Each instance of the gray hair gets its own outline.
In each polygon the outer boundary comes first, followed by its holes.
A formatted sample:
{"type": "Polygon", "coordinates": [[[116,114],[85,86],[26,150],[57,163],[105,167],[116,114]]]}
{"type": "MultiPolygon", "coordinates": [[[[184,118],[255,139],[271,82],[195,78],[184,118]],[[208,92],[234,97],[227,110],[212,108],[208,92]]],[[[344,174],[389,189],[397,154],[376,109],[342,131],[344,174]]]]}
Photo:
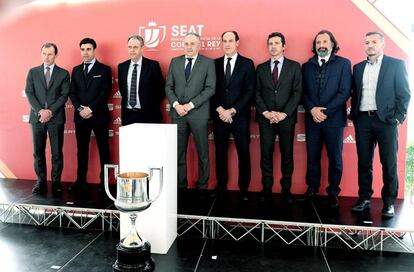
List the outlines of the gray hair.
{"type": "Polygon", "coordinates": [[[138,40],[140,43],[142,48],[143,45],[144,47],[144,40],[141,36],[137,35],[133,35],[128,38],[128,42],[133,39],[136,40],[138,40]]]}
{"type": "Polygon", "coordinates": [[[200,42],[201,40],[201,39],[200,35],[194,32],[188,32],[185,36],[185,37],[190,36],[195,36],[200,42]]]}

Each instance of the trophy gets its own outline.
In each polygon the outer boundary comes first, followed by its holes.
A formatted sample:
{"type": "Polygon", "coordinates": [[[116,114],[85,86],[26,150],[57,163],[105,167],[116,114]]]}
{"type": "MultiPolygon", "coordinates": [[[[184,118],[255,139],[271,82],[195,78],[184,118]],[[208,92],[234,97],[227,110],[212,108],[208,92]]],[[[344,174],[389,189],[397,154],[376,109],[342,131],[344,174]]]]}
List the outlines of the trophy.
{"type": "Polygon", "coordinates": [[[149,168],[149,174],[141,172],[128,172],[118,174],[118,165],[105,164],[105,191],[109,198],[115,202],[116,208],[122,212],[128,213],[131,221],[131,228],[126,237],[122,238],[117,246],[117,259],[113,266],[113,271],[117,272],[148,271],[153,271],[155,267],[155,263],[151,255],[151,246],[149,242],[141,238],[137,231],[135,224],[137,213],[146,209],[160,196],[162,190],[163,180],[163,167],[156,168],[152,167],[149,168]],[[159,181],[160,185],[157,195],[154,199],[150,199],[149,192],[150,182],[152,179],[154,170],[159,170],[159,181]],[[113,167],[117,185],[117,198],[113,197],[109,190],[108,179],[108,170],[113,167]]]}

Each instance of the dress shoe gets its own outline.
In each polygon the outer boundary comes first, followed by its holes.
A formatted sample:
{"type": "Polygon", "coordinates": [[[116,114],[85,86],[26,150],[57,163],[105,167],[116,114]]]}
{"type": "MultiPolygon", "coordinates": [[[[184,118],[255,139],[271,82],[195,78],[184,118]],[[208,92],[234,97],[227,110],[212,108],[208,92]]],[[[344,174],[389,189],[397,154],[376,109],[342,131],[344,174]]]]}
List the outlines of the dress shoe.
{"type": "Polygon", "coordinates": [[[62,194],[62,188],[60,183],[52,183],[52,192],[54,195],[58,195],[62,194]]]}
{"type": "Polygon", "coordinates": [[[328,207],[331,208],[335,208],[339,207],[339,201],[337,196],[335,196],[329,195],[328,198],[328,207]]]}
{"type": "Polygon", "coordinates": [[[384,204],[382,211],[382,217],[386,218],[390,218],[394,217],[394,205],[392,204],[384,204]]]}
{"type": "Polygon", "coordinates": [[[239,196],[240,200],[244,201],[248,201],[249,200],[248,195],[248,191],[246,190],[240,190],[239,192],[239,196]]]}
{"type": "Polygon", "coordinates": [[[307,201],[314,200],[318,195],[318,193],[308,189],[302,196],[297,199],[300,201],[307,201]]]}
{"type": "Polygon", "coordinates": [[[289,191],[282,191],[281,195],[282,199],[283,202],[287,204],[292,204],[294,202],[294,198],[291,192],[289,191]]]}
{"type": "Polygon", "coordinates": [[[76,192],[86,190],[87,186],[86,182],[78,182],[78,181],[73,184],[73,185],[69,187],[69,191],[72,192],[76,192]]]}
{"type": "Polygon", "coordinates": [[[370,209],[371,205],[371,201],[369,200],[358,200],[357,203],[352,206],[351,211],[357,212],[361,212],[367,209],[370,209]]]}
{"type": "Polygon", "coordinates": [[[263,188],[263,190],[261,192],[259,197],[259,201],[261,201],[262,202],[271,200],[272,196],[272,190],[269,188],[263,188]]]}
{"type": "Polygon", "coordinates": [[[37,183],[33,188],[32,190],[32,194],[43,194],[47,193],[47,185],[45,184],[41,184],[37,183]]]}

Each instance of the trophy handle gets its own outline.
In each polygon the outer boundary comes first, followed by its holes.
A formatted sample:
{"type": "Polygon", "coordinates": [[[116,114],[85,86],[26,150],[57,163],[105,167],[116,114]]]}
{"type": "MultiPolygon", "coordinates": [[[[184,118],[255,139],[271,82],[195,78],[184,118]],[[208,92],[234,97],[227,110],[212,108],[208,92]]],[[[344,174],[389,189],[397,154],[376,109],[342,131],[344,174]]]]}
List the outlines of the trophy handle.
{"type": "Polygon", "coordinates": [[[104,184],[106,193],[109,198],[115,202],[116,200],[112,195],[109,189],[109,179],[108,177],[109,169],[112,168],[114,169],[114,173],[115,179],[117,179],[118,173],[118,165],[110,164],[105,164],[104,167],[104,184]]]}
{"type": "Polygon", "coordinates": [[[157,200],[159,197],[162,191],[163,183],[163,167],[150,167],[149,169],[150,171],[149,176],[149,180],[150,182],[153,176],[153,172],[154,170],[158,170],[159,172],[159,179],[160,185],[159,190],[156,197],[153,199],[149,199],[150,204],[151,203],[157,200]]]}

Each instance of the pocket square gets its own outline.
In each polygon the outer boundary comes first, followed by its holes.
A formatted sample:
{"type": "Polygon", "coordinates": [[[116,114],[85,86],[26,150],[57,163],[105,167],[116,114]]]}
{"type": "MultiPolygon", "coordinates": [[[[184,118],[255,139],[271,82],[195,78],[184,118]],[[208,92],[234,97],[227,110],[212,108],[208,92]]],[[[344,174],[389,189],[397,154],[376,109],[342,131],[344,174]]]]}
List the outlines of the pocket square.
{"type": "Polygon", "coordinates": [[[103,76],[101,75],[97,75],[93,76],[93,78],[99,78],[103,76]]]}

